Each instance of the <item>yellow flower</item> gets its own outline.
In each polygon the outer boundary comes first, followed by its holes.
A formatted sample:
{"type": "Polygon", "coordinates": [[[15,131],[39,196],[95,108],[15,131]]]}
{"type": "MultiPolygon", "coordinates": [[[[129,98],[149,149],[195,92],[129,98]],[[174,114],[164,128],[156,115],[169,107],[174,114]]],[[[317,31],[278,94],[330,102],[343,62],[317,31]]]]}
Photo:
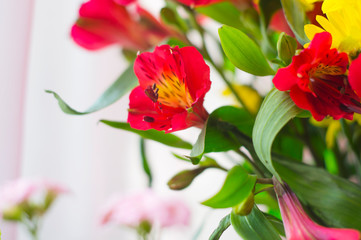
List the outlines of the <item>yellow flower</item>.
{"type": "Polygon", "coordinates": [[[316,16],[316,21],[323,27],[321,28],[314,25],[310,24],[305,25],[305,32],[308,38],[312,40],[315,34],[321,32],[326,31],[331,34],[333,39],[332,43],[332,47],[337,49],[342,52],[346,52],[352,55],[356,55],[357,51],[361,49],[361,17],[360,13],[361,11],[361,1],[357,0],[324,0],[322,7],[322,11],[326,14],[327,18],[320,16],[316,16]]]}
{"type": "MultiPolygon", "coordinates": [[[[253,89],[250,87],[244,85],[240,85],[234,84],[233,86],[235,90],[239,96],[251,113],[255,114],[258,112],[261,102],[261,98],[257,91],[253,89]]],[[[226,95],[226,96],[231,94],[231,92],[229,88],[223,91],[223,94],[226,95]]]]}

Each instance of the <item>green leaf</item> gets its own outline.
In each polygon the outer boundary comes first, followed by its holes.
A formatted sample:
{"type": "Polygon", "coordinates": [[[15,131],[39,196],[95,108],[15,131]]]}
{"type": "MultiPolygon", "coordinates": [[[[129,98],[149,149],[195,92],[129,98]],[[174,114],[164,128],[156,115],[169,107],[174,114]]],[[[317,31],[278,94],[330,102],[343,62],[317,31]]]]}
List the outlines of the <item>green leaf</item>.
{"type": "Polygon", "coordinates": [[[291,158],[295,160],[302,161],[304,144],[300,138],[296,136],[291,136],[284,134],[279,134],[273,144],[272,149],[273,152],[282,154],[283,155],[291,158]]]}
{"type": "Polygon", "coordinates": [[[230,213],[223,218],[221,220],[218,226],[213,232],[209,238],[209,240],[219,240],[224,231],[231,225],[230,218],[230,213]]]}
{"type": "Polygon", "coordinates": [[[276,230],[281,236],[285,236],[285,232],[283,222],[279,219],[272,215],[267,213],[263,213],[264,215],[273,226],[276,230]]]}
{"type": "Polygon", "coordinates": [[[82,112],[76,110],[71,107],[56,93],[50,90],[46,90],[47,93],[53,94],[58,101],[59,106],[64,113],[75,115],[83,115],[95,112],[104,108],[112,104],[118,100],[136,86],[137,86],[138,82],[133,70],[133,64],[131,64],[115,82],[101,95],[93,105],[86,110],[82,112]]]}
{"type": "Polygon", "coordinates": [[[361,223],[360,219],[361,213],[361,190],[360,186],[337,176],[330,174],[326,170],[303,164],[290,161],[279,156],[274,156],[274,163],[277,171],[285,182],[290,185],[291,189],[295,192],[301,201],[325,224],[333,227],[342,228],[353,228],[361,231],[361,223]]]}
{"type": "Polygon", "coordinates": [[[215,110],[215,111],[211,113],[194,146],[190,154],[190,158],[194,164],[198,164],[199,161],[204,153],[216,152],[229,151],[227,150],[238,149],[241,145],[241,144],[235,135],[237,132],[241,132],[247,135],[251,135],[252,127],[254,123],[254,119],[248,112],[243,109],[236,108],[231,106],[225,106],[215,110]]]}
{"type": "Polygon", "coordinates": [[[168,146],[179,148],[187,149],[191,149],[192,145],[189,143],[172,134],[167,133],[167,134],[161,131],[153,130],[154,129],[148,130],[139,130],[131,128],[129,124],[128,123],[111,121],[107,120],[101,120],[99,121],[103,123],[114,128],[120,129],[135,133],[146,139],[148,139],[153,140],[168,146]]]}
{"type": "Polygon", "coordinates": [[[241,166],[235,166],[229,171],[225,181],[220,191],[215,195],[211,198],[201,203],[207,206],[214,208],[227,208],[235,206],[245,200],[251,194],[255,184],[256,180],[256,176],[249,175],[241,166]]]}
{"type": "Polygon", "coordinates": [[[222,3],[213,4],[208,6],[195,8],[197,12],[198,12],[211,18],[220,23],[228,25],[237,28],[241,29],[243,28],[243,24],[241,21],[241,13],[235,6],[228,2],[220,2],[222,3]]]}
{"type": "Polygon", "coordinates": [[[287,122],[301,112],[301,110],[294,103],[287,92],[283,92],[273,89],[269,93],[266,97],[261,106],[261,108],[257,116],[255,124],[253,130],[253,142],[255,150],[258,156],[262,162],[270,172],[280,180],[280,178],[273,166],[271,158],[271,147],[274,140],[278,132],[285,126],[287,122]]]}
{"type": "Polygon", "coordinates": [[[256,204],[252,211],[249,215],[245,216],[241,216],[237,215],[232,211],[231,216],[231,223],[234,228],[239,235],[245,240],[281,240],[281,239],[277,231],[258,208],[257,208],[256,204]]]}
{"type": "Polygon", "coordinates": [[[304,7],[302,5],[301,1],[297,0],[281,0],[282,5],[285,16],[290,27],[291,28],[300,44],[303,45],[309,41],[304,31],[304,26],[308,23],[308,19],[306,15],[304,7]]]}
{"type": "Polygon", "coordinates": [[[252,40],[245,34],[241,31],[225,25],[219,29],[219,34],[221,42],[222,47],[226,55],[235,66],[240,69],[251,74],[259,76],[273,75],[274,72],[267,61],[265,57],[260,49],[253,40],[252,40]]]}

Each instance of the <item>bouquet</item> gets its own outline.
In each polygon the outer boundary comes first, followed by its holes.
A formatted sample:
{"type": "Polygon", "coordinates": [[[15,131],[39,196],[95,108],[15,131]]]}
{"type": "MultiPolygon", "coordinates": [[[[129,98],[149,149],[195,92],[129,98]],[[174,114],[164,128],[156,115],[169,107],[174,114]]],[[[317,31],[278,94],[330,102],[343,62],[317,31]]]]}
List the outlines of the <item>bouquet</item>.
{"type": "MultiPolygon", "coordinates": [[[[110,45],[118,45],[124,58],[128,61],[127,69],[86,112],[75,110],[54,91],[48,90],[57,100],[62,111],[67,114],[78,115],[90,114],[109,106],[124,96],[129,96],[129,101],[127,122],[101,119],[100,123],[141,136],[140,147],[144,173],[148,176],[148,186],[152,187],[152,164],[147,157],[146,141],[156,141],[168,148],[183,149],[187,154],[174,154],[174,161],[185,161],[189,163],[189,169],[183,169],[166,183],[174,191],[185,191],[195,178],[202,178],[209,168],[225,172],[227,178],[218,180],[224,184],[214,196],[200,203],[212,209],[229,209],[229,214],[219,221],[219,225],[209,236],[209,240],[222,239],[222,233],[230,227],[243,239],[256,240],[289,239],[360,240],[361,222],[361,57],[358,56],[361,50],[361,2],[356,0],[339,1],[331,0],[166,0],[158,16],[152,14],[135,0],[88,0],[80,6],[78,18],[71,30],[71,35],[77,45],[91,51],[98,51],[110,45]],[[219,90],[224,98],[233,97],[232,104],[219,106],[211,112],[206,110],[207,94],[217,80],[225,87],[219,90]],[[185,132],[192,127],[199,128],[198,134],[187,142],[178,132],[185,132]],[[224,166],[230,154],[235,155],[232,168],[224,166]],[[272,88],[266,87],[271,82],[272,88]]],[[[104,209],[102,224],[112,222],[134,228],[142,239],[151,239],[153,226],[163,228],[175,224],[188,223],[189,210],[181,203],[174,204],[173,211],[165,211],[177,200],[162,201],[148,189],[145,196],[137,195],[129,198],[116,198],[104,209]]]]}

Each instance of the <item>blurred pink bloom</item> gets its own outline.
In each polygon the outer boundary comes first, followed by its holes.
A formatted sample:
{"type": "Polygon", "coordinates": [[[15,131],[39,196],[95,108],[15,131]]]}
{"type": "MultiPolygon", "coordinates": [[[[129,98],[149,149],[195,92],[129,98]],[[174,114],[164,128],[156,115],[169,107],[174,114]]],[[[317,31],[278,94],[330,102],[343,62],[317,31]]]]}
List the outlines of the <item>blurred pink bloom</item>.
{"type": "Polygon", "coordinates": [[[311,220],[305,212],[302,207],[297,197],[286,184],[282,184],[275,180],[274,183],[274,187],[277,195],[285,230],[287,239],[290,240],[354,240],[360,240],[360,234],[357,230],[351,229],[341,229],[324,227],[319,225],[311,220]]]}
{"type": "Polygon", "coordinates": [[[136,2],[138,0],[114,0],[115,2],[121,5],[125,6],[132,3],[136,2]]]}
{"type": "Polygon", "coordinates": [[[125,225],[131,227],[138,227],[142,222],[146,221],[153,225],[158,225],[161,227],[167,227],[177,225],[188,225],[190,217],[190,210],[184,203],[178,199],[168,199],[159,197],[152,191],[148,189],[148,190],[128,196],[117,196],[111,199],[104,207],[101,214],[101,224],[114,223],[120,225],[125,225]]]}
{"type": "Polygon", "coordinates": [[[42,195],[45,197],[47,194],[51,194],[56,197],[58,195],[69,191],[61,185],[43,180],[16,179],[18,180],[11,181],[6,183],[0,187],[0,214],[14,207],[16,207],[23,203],[27,202],[32,201],[35,196],[42,195]]]}
{"type": "Polygon", "coordinates": [[[71,35],[75,42],[81,46],[89,50],[96,50],[114,44],[118,44],[125,48],[135,50],[145,50],[157,44],[169,34],[168,30],[156,19],[147,11],[136,4],[133,5],[134,0],[89,0],[82,5],[79,10],[79,18],[73,26],[71,31],[71,35]]]}

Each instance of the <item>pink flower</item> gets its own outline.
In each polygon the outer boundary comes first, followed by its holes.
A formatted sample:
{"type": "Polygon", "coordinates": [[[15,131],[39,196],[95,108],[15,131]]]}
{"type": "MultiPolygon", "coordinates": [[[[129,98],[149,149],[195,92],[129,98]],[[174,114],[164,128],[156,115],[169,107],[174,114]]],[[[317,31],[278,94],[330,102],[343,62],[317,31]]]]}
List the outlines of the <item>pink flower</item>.
{"type": "Polygon", "coordinates": [[[186,225],[189,223],[190,213],[189,209],[183,202],[178,199],[169,199],[158,197],[153,191],[149,190],[128,196],[117,196],[110,199],[103,209],[101,216],[101,224],[116,223],[114,224],[123,225],[131,227],[138,227],[144,220],[152,225],[158,225],[161,227],[167,227],[177,225],[186,225]]]}
{"type": "Polygon", "coordinates": [[[357,230],[351,229],[341,229],[324,227],[319,225],[311,220],[305,212],[296,196],[286,184],[282,184],[276,180],[274,180],[274,185],[275,191],[277,195],[286,234],[287,240],[356,240],[360,240],[360,234],[357,230]]]}
{"type": "Polygon", "coordinates": [[[73,26],[71,31],[71,35],[75,42],[81,46],[89,50],[96,50],[112,44],[118,44],[125,48],[135,50],[145,50],[159,43],[162,39],[166,37],[169,33],[151,14],[136,4],[134,12],[133,6],[128,6],[135,0],[90,0],[81,6],[79,13],[79,17],[77,21],[73,26]]]}
{"type": "Polygon", "coordinates": [[[128,121],[132,128],[143,130],[151,129],[162,130],[166,132],[172,132],[184,129],[193,126],[202,127],[209,115],[203,106],[204,95],[210,90],[210,70],[204,61],[202,56],[194,47],[172,48],[166,44],[156,48],[153,53],[144,53],[138,56],[135,62],[134,69],[135,73],[139,80],[140,86],[135,88],[131,93],[130,97],[128,121]]]}
{"type": "Polygon", "coordinates": [[[61,185],[50,182],[43,180],[18,179],[6,183],[0,187],[0,212],[1,216],[4,212],[10,211],[14,208],[21,208],[22,205],[36,202],[36,203],[40,202],[41,204],[45,203],[47,197],[52,199],[47,199],[47,201],[53,200],[58,195],[69,191],[61,185]]]}

